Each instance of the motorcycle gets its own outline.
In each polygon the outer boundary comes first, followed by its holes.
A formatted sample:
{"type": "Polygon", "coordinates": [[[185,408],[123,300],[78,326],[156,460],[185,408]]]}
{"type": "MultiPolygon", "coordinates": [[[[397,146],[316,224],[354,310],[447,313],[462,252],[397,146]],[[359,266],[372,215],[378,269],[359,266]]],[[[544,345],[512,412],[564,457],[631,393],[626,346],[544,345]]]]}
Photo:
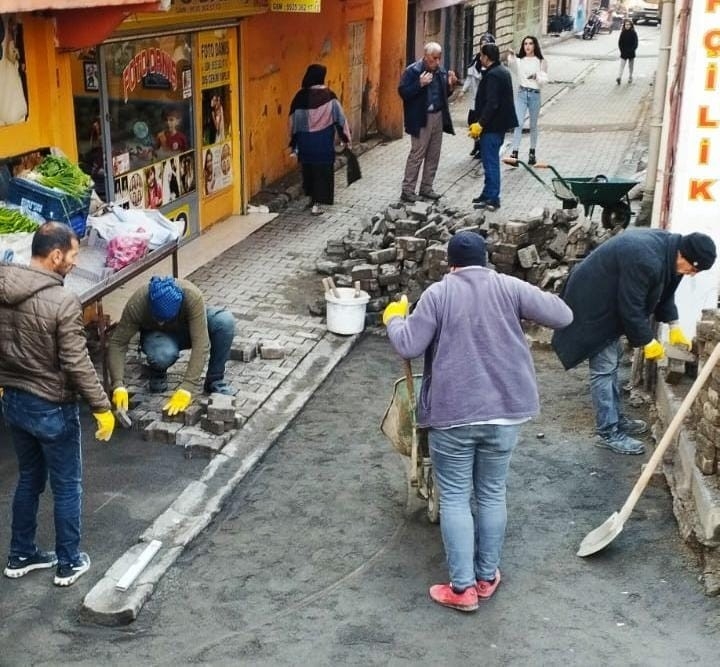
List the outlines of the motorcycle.
{"type": "Polygon", "coordinates": [[[589,17],[583,29],[582,39],[592,39],[599,31],[602,25],[601,19],[599,15],[599,12],[596,8],[589,17]]]}

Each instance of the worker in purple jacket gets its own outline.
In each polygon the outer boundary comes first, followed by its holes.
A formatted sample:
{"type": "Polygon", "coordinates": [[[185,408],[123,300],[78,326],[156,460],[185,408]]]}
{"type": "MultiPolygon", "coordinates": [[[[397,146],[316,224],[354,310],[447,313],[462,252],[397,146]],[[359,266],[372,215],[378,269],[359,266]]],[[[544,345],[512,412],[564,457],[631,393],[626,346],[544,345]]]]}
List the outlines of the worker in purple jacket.
{"type": "Polygon", "coordinates": [[[520,322],[527,319],[552,328],[566,327],[572,320],[572,310],[559,298],[521,280],[486,268],[486,248],[484,238],[472,232],[459,232],[448,243],[449,274],[424,292],[411,315],[407,319],[408,298],[389,304],[382,316],[393,348],[406,360],[425,354],[422,387],[418,403],[418,427],[428,429],[431,457],[440,500],[441,529],[451,583],[431,586],[430,597],[439,604],[468,612],[478,609],[478,600],[490,599],[501,580],[499,564],[506,523],[506,481],[511,455],[517,441],[521,425],[539,412],[539,399],[532,358],[520,322]]]}

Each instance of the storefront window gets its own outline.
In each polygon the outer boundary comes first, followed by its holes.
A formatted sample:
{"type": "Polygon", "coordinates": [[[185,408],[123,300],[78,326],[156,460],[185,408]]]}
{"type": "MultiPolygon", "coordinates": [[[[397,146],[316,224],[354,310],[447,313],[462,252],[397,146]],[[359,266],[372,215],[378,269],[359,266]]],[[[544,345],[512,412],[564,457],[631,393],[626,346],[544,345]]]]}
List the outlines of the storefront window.
{"type": "Polygon", "coordinates": [[[159,208],[195,190],[195,160],[193,135],[192,50],[191,36],[183,35],[146,38],[103,46],[108,96],[109,124],[112,153],[112,170],[115,201],[129,208],[159,208]]]}
{"type": "Polygon", "coordinates": [[[26,71],[22,24],[19,15],[13,14],[0,14],[0,126],[11,125],[25,122],[28,112],[26,71]]]}

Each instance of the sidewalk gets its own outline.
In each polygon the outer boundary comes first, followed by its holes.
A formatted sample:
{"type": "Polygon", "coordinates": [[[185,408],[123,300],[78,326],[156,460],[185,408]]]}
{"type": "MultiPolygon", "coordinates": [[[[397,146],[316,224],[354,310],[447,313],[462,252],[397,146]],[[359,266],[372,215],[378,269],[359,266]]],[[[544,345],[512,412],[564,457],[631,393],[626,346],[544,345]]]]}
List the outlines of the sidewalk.
{"type": "MultiPolygon", "coordinates": [[[[238,319],[238,337],[250,342],[273,341],[285,351],[284,359],[229,362],[228,378],[237,388],[244,425],[209,463],[200,459],[184,459],[182,447],[166,448],[156,442],[139,442],[135,433],[121,433],[107,446],[86,444],[86,542],[95,561],[89,574],[59,600],[66,607],[82,601],[82,618],[106,624],[126,623],[134,619],[157,582],[191,540],[207,526],[239,481],[249,472],[356,340],[327,333],[321,320],[308,314],[308,303],[322,296],[320,278],[313,269],[328,239],[341,238],[350,229],[359,229],[374,215],[398,200],[409,140],[405,139],[381,144],[360,157],[364,177],[350,188],[344,187],[344,173],[336,175],[336,205],[319,219],[303,209],[303,200],[294,201],[274,219],[188,276],[205,294],[209,304],[229,307],[238,319]],[[152,538],[162,540],[162,549],[126,594],[115,592],[115,583],[152,538]]],[[[588,59],[589,49],[578,56],[572,40],[548,49],[554,80],[545,93],[538,158],[555,165],[562,174],[633,174],[638,151],[636,126],[646,97],[650,92],[653,60],[638,61],[635,84],[617,87],[614,81],[615,62],[588,59]]],[[[445,137],[435,189],[443,194],[445,205],[471,210],[471,198],[480,193],[482,174],[468,154],[472,143],[465,132],[466,103],[453,107],[457,135],[445,137]]],[[[503,207],[491,216],[510,217],[540,206],[556,207],[558,202],[522,169],[503,168],[503,207]]],[[[36,609],[57,598],[41,584],[17,586],[5,580],[0,581],[0,619],[27,607],[28,601],[36,609]]],[[[8,447],[0,449],[0,484],[7,490],[0,509],[9,518],[14,463],[8,447]]],[[[615,48],[616,37],[599,36],[592,47],[604,56],[615,48]]],[[[45,498],[40,532],[52,533],[45,498]]],[[[0,544],[8,543],[8,521],[0,524],[0,544]]],[[[527,153],[527,139],[524,135],[520,154],[527,153]]],[[[84,420],[86,433],[92,434],[90,420],[84,420]]]]}

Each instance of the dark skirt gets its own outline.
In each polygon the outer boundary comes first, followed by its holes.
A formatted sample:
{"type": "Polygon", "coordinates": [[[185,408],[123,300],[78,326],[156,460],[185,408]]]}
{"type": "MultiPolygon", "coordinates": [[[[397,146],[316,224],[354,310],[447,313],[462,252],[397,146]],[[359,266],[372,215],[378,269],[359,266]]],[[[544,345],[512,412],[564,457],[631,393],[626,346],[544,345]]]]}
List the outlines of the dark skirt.
{"type": "Polygon", "coordinates": [[[302,164],[302,168],[303,188],[306,195],[311,199],[312,203],[331,205],[334,203],[334,164],[302,164]]]}

